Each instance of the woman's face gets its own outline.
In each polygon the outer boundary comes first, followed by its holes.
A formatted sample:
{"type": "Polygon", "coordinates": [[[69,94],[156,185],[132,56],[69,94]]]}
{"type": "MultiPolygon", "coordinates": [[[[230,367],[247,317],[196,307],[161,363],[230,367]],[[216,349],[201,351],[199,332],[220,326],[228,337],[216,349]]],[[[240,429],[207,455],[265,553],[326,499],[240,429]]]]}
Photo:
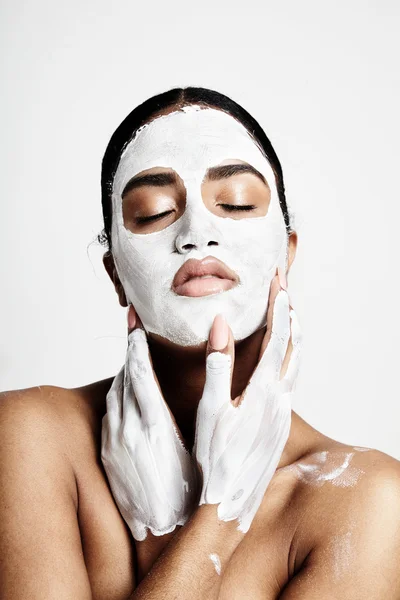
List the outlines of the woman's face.
{"type": "Polygon", "coordinates": [[[128,301],[133,304],[146,329],[182,346],[195,346],[207,340],[215,314],[224,313],[236,340],[245,338],[265,324],[269,286],[278,266],[285,270],[287,265],[287,234],[272,170],[268,162],[245,128],[231,116],[219,110],[190,106],[157,118],[140,128],[123,153],[114,179],[112,199],[112,242],[114,262],[128,301]]]}

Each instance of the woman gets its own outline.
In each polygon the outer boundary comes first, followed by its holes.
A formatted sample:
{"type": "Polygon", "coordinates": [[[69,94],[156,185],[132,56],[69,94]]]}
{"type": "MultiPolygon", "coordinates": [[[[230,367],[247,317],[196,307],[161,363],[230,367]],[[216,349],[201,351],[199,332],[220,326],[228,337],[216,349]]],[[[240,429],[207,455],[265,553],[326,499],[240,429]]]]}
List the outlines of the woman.
{"type": "Polygon", "coordinates": [[[400,466],[396,460],[380,452],[339,443],[316,431],[289,408],[299,365],[301,337],[295,313],[288,302],[286,277],[295,256],[297,239],[286,204],[282,172],[278,158],[260,126],[243,108],[222,94],[201,88],[174,89],[147,100],[130,114],[113,134],[103,159],[102,196],[105,229],[101,238],[109,247],[103,259],[122,306],[128,307],[128,345],[125,363],[117,376],[72,390],[48,386],[2,393],[1,411],[1,495],[1,598],[219,598],[284,599],[345,598],[394,599],[400,597],[398,554],[400,547],[400,466]]]}

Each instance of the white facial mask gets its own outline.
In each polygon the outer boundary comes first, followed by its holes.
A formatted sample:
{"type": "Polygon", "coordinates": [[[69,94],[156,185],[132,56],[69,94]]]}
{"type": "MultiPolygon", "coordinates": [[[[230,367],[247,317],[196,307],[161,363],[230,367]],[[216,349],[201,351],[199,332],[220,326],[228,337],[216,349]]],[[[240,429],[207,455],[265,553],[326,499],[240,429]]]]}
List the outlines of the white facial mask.
{"type": "Polygon", "coordinates": [[[181,346],[196,345],[207,340],[214,317],[219,313],[223,314],[231,328],[236,340],[244,339],[265,325],[270,284],[278,266],[286,271],[288,238],[272,168],[244,126],[228,114],[216,109],[189,106],[159,118],[141,127],[123,152],[114,178],[112,197],[112,250],[117,271],[128,301],[133,304],[147,332],[155,333],[181,346]],[[133,233],[124,227],[122,207],[122,193],[129,180],[139,172],[154,167],[173,168],[183,181],[187,193],[185,211],[176,221],[161,231],[145,234],[133,233]],[[204,204],[201,193],[201,185],[207,169],[220,164],[228,159],[244,161],[256,168],[265,178],[271,190],[270,204],[266,216],[235,219],[214,215],[204,204]],[[239,276],[240,282],[230,290],[202,297],[178,296],[171,288],[175,274],[185,261],[191,258],[200,259],[210,255],[222,261],[239,276]],[[187,243],[194,245],[189,251],[183,248],[187,243]],[[212,240],[218,244],[207,245],[212,240]]]}

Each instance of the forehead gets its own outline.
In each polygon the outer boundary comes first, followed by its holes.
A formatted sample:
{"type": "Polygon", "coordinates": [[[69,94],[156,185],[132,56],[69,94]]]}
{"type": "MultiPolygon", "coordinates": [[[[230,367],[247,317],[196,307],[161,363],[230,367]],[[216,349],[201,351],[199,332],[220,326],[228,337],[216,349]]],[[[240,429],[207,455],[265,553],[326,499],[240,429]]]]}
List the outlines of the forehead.
{"type": "Polygon", "coordinates": [[[114,192],[120,194],[130,178],[144,170],[156,167],[164,167],[174,169],[184,180],[196,178],[201,181],[207,169],[229,159],[236,159],[247,162],[259,170],[265,177],[269,184],[273,185],[274,177],[268,161],[244,126],[230,115],[220,110],[192,105],[159,117],[139,128],[133,139],[126,147],[121,157],[114,180],[114,192]]]}

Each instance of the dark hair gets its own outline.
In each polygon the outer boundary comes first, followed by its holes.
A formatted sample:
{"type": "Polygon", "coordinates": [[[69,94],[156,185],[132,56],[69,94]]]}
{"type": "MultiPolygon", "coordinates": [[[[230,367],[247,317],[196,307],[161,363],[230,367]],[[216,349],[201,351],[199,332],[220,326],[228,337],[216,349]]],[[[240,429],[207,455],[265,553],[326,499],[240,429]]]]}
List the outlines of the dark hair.
{"type": "Polygon", "coordinates": [[[125,118],[112,135],[105,152],[102,162],[101,182],[104,228],[97,238],[100,243],[107,246],[111,252],[111,221],[112,217],[111,200],[113,181],[122,153],[125,148],[133,138],[138,128],[169,110],[178,109],[189,105],[196,104],[225,111],[240,122],[252,136],[269,161],[275,175],[280,204],[288,233],[291,231],[290,218],[287,205],[281,164],[267,136],[257,121],[242,107],[227,96],[213,90],[199,87],[188,87],[184,88],[175,88],[154,96],[148,99],[138,106],[125,118]]]}

